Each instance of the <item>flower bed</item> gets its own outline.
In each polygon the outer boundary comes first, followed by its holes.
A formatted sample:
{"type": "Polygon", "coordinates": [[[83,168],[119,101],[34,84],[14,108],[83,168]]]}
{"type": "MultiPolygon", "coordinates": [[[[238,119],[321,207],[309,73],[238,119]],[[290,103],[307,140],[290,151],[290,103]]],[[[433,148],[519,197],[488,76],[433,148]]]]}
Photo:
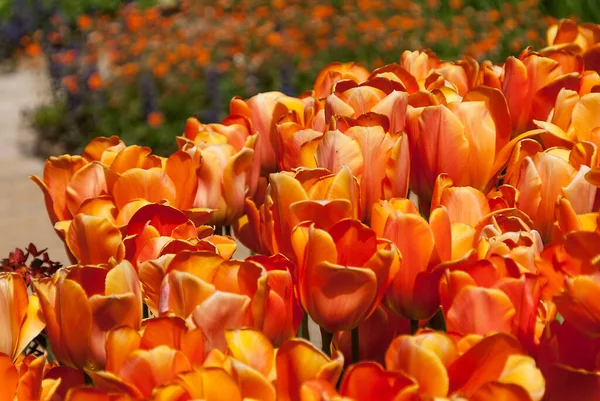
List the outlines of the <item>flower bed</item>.
{"type": "Polygon", "coordinates": [[[600,393],[597,379],[600,333],[598,264],[600,252],[600,168],[598,156],[600,121],[600,27],[563,21],[548,30],[549,46],[537,52],[527,49],[500,65],[467,58],[447,63],[428,52],[403,52],[400,62],[371,70],[355,63],[333,63],[321,70],[310,90],[295,98],[273,91],[230,101],[230,113],[221,123],[205,124],[189,117],[174,152],[162,158],[145,146],[125,145],[117,136],[94,138],[80,154],[47,159],[42,178],[32,177],[43,193],[51,222],[65,245],[73,265],[62,269],[34,247],[10,255],[0,276],[0,339],[0,357],[6,394],[15,391],[19,399],[102,399],[309,400],[343,399],[596,400],[600,393]],[[257,254],[237,261],[235,236],[257,254]],[[308,328],[320,326],[320,340],[308,328]],[[38,258],[26,266],[28,255],[38,258]]]}
{"type": "Polygon", "coordinates": [[[479,1],[433,1],[371,1],[349,2],[282,1],[181,1],[178,9],[138,8],[133,4],[123,8],[114,16],[81,15],[75,25],[60,17],[53,18],[49,28],[31,38],[31,54],[43,50],[54,85],[53,101],[31,112],[29,119],[38,133],[38,152],[45,156],[69,152],[79,153],[93,137],[119,134],[125,141],[149,146],[161,156],[176,150],[170,137],[183,129],[182,121],[193,115],[206,122],[216,122],[225,117],[230,99],[237,95],[248,97],[260,92],[278,90],[289,95],[297,95],[310,86],[319,71],[332,61],[357,61],[372,69],[397,61],[403,49],[431,49],[444,59],[454,59],[463,55],[500,61],[527,45],[542,47],[549,18],[543,15],[536,0],[491,3],[486,5],[479,1]]]}

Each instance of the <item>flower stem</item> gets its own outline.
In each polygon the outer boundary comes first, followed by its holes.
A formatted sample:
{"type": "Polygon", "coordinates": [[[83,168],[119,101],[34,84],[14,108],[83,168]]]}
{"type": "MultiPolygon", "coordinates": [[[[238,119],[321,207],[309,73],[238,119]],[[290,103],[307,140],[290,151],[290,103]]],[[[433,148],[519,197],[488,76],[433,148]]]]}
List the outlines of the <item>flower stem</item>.
{"type": "Polygon", "coordinates": [[[229,236],[233,235],[232,234],[232,230],[230,225],[228,225],[224,227],[224,235],[229,236]]]}
{"type": "Polygon", "coordinates": [[[360,359],[359,335],[359,328],[357,327],[351,330],[352,359],[352,363],[358,363],[360,359]]]}
{"type": "Polygon", "coordinates": [[[333,334],[328,332],[322,327],[320,327],[321,334],[322,340],[322,350],[326,355],[330,356],[331,354],[331,343],[333,339],[333,334]]]}
{"type": "Polygon", "coordinates": [[[418,320],[410,319],[410,326],[411,334],[413,335],[418,331],[419,327],[419,322],[418,320]]]}
{"type": "Polygon", "coordinates": [[[301,324],[299,333],[299,337],[303,338],[309,341],[310,341],[310,336],[308,322],[308,314],[305,313],[301,321],[301,324]]]}

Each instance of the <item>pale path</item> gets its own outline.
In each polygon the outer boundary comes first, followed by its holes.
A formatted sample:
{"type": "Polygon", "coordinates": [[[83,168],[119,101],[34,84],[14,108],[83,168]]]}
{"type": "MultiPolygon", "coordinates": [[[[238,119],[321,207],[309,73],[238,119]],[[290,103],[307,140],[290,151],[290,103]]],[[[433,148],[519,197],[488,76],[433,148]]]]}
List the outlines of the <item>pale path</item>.
{"type": "Polygon", "coordinates": [[[65,263],[67,259],[62,242],[55,233],[47,215],[41,191],[27,176],[31,174],[41,176],[43,167],[43,161],[23,155],[21,144],[35,140],[25,126],[21,114],[23,109],[39,104],[46,91],[46,81],[40,72],[32,70],[20,70],[16,72],[0,75],[0,259],[7,257],[9,252],[17,247],[24,248],[32,241],[38,248],[47,248],[51,258],[65,263]]]}

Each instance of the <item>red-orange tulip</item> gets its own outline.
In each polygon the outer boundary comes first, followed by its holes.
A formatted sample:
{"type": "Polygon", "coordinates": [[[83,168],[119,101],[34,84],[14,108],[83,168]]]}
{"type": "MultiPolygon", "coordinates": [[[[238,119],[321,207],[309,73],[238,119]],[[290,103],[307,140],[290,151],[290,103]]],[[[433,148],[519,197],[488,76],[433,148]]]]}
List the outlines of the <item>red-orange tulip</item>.
{"type": "Polygon", "coordinates": [[[307,223],[297,226],[292,235],[292,241],[297,261],[297,274],[300,299],[304,308],[314,321],[330,333],[352,329],[356,327],[373,313],[400,268],[399,257],[396,248],[390,241],[378,238],[374,231],[356,220],[346,219],[335,224],[328,230],[319,229],[312,223],[307,223]]]}

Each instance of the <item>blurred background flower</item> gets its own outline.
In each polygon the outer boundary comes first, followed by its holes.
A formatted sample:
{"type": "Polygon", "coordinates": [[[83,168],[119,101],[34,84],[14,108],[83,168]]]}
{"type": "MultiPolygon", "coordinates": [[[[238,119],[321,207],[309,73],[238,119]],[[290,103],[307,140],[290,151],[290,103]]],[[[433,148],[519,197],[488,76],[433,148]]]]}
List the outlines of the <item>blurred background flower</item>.
{"type": "Polygon", "coordinates": [[[527,44],[539,49],[545,45],[545,30],[560,17],[580,15],[576,20],[594,17],[596,10],[586,11],[584,1],[563,3],[555,0],[502,1],[498,0],[398,0],[386,2],[376,0],[344,1],[196,0],[80,1],[58,0],[0,0],[0,56],[34,58],[39,68],[44,68],[52,81],[50,101],[27,112],[29,123],[38,134],[37,151],[41,156],[60,153],[78,153],[92,137],[119,134],[125,142],[149,146],[162,156],[174,151],[173,136],[183,132],[183,122],[190,116],[196,116],[204,123],[219,122],[226,115],[231,98],[242,93],[246,98],[268,90],[277,90],[289,96],[299,95],[303,89],[311,87],[318,72],[332,61],[355,61],[371,69],[399,61],[405,49],[431,49],[442,59],[455,59],[463,55],[499,62],[522,49],[527,44]]]}

